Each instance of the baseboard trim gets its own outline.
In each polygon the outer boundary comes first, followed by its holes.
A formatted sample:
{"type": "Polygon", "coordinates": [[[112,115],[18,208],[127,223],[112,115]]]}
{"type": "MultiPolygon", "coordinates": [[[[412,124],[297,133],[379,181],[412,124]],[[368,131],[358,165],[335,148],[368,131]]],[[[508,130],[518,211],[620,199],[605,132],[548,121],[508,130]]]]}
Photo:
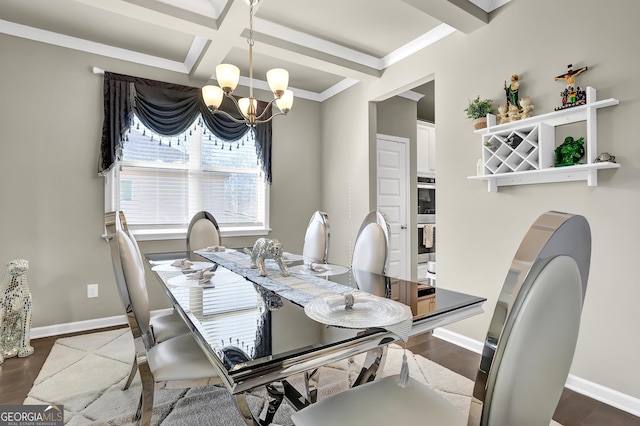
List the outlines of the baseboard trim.
{"type": "MultiPolygon", "coordinates": [[[[640,399],[629,396],[620,392],[586,380],[570,374],[566,382],[565,386],[571,390],[636,416],[640,416],[640,399]]],[[[434,329],[433,335],[441,339],[479,354],[482,353],[483,343],[454,332],[442,328],[434,329]]]]}
{"type": "Polygon", "coordinates": [[[629,413],[640,417],[640,399],[632,397],[628,395],[586,380],[576,376],[570,375],[568,378],[565,386],[569,389],[629,413]]]}
{"type": "MultiPolygon", "coordinates": [[[[31,328],[30,334],[30,338],[33,339],[54,336],[64,334],[80,332],[89,330],[93,330],[127,324],[126,315],[118,315],[120,316],[115,316],[90,320],[72,322],[47,326],[31,328]]],[[[170,313],[173,310],[170,308],[152,311],[152,316],[160,314],[170,313]]]]}

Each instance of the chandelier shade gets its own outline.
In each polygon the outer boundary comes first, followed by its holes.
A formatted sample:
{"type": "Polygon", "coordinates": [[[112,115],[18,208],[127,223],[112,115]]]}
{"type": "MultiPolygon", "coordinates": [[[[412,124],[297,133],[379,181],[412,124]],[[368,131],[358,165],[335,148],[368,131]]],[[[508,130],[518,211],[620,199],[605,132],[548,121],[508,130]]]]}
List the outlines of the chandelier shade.
{"type": "Polygon", "coordinates": [[[216,109],[221,105],[224,95],[223,89],[217,86],[208,85],[202,88],[202,94],[206,105],[212,107],[216,109]]]}
{"type": "Polygon", "coordinates": [[[269,86],[276,97],[281,97],[288,85],[289,75],[288,71],[278,68],[269,70],[266,74],[269,86]]]}
{"type": "Polygon", "coordinates": [[[293,102],[293,92],[288,89],[289,73],[285,69],[277,68],[269,70],[266,74],[267,82],[274,96],[261,115],[257,115],[257,101],[253,95],[253,7],[260,0],[247,0],[250,6],[249,33],[248,43],[249,49],[249,97],[238,100],[232,95],[239,82],[240,76],[240,71],[238,67],[230,64],[221,64],[216,67],[216,79],[219,86],[209,85],[202,87],[202,95],[205,103],[212,112],[226,115],[235,122],[242,122],[252,127],[258,124],[270,121],[274,117],[280,115],[286,115],[291,109],[293,102]],[[232,101],[242,116],[241,120],[219,109],[225,97],[232,101]],[[263,119],[265,113],[274,102],[280,111],[263,119]]]}
{"type": "Polygon", "coordinates": [[[216,79],[219,85],[225,93],[230,93],[234,91],[238,84],[240,75],[240,71],[238,67],[230,64],[221,64],[216,67],[216,79]]]}
{"type": "Polygon", "coordinates": [[[283,94],[279,100],[278,98],[275,102],[278,108],[282,111],[286,113],[291,109],[293,102],[293,92],[290,90],[285,90],[283,94]]]}

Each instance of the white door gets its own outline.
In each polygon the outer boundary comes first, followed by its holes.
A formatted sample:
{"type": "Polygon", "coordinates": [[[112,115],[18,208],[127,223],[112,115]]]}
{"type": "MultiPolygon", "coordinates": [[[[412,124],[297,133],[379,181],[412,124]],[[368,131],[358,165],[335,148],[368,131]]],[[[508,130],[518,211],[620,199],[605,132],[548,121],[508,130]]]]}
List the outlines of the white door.
{"type": "Polygon", "coordinates": [[[390,250],[387,269],[387,275],[404,279],[410,279],[410,264],[409,260],[410,246],[410,240],[408,232],[408,210],[409,200],[407,187],[408,187],[409,170],[408,155],[409,139],[399,137],[377,134],[377,209],[384,214],[390,227],[390,250]]]}

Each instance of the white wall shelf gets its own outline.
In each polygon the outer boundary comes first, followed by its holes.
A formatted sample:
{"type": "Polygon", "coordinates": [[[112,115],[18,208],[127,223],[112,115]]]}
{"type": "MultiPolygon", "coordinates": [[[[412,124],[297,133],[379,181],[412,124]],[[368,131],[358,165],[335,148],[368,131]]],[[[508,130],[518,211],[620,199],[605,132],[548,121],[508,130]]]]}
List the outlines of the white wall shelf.
{"type": "Polygon", "coordinates": [[[619,164],[611,162],[594,162],[598,155],[597,144],[597,109],[617,105],[620,101],[612,98],[596,102],[596,92],[594,88],[587,87],[587,104],[560,110],[517,121],[496,125],[496,117],[490,113],[487,117],[488,127],[474,132],[482,136],[482,174],[468,177],[470,179],[487,181],[489,192],[496,192],[500,186],[560,182],[565,181],[586,180],[589,186],[597,186],[597,171],[601,169],[620,168],[619,164]],[[586,121],[585,164],[561,167],[555,167],[555,126],[586,121]]]}

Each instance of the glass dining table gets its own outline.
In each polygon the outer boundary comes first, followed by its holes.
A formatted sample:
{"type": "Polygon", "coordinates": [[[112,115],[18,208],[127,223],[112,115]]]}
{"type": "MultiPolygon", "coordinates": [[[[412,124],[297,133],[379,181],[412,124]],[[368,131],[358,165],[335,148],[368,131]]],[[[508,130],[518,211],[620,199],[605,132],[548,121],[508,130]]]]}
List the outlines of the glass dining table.
{"type": "Polygon", "coordinates": [[[320,367],[366,353],[360,373],[353,385],[373,380],[377,369],[383,366],[386,346],[400,339],[389,327],[347,327],[330,325],[314,320],[304,308],[311,302],[328,294],[346,294],[352,292],[361,295],[384,298],[410,308],[410,329],[407,336],[414,336],[481,313],[485,298],[336,265],[322,265],[310,269],[300,256],[292,255],[286,260],[291,276],[283,277],[277,264],[266,261],[267,276],[261,276],[258,270],[250,267],[250,256],[242,250],[227,249],[223,252],[196,251],[197,259],[191,258],[187,270],[175,260],[187,259],[186,252],[146,254],[149,265],[177,311],[183,318],[231,394],[235,396],[240,413],[247,424],[269,424],[283,398],[296,410],[315,402],[317,373],[320,367]],[[252,414],[244,394],[249,391],[264,385],[271,397],[271,407],[261,419],[252,414]],[[301,373],[306,376],[305,396],[286,379],[301,373]]]}

